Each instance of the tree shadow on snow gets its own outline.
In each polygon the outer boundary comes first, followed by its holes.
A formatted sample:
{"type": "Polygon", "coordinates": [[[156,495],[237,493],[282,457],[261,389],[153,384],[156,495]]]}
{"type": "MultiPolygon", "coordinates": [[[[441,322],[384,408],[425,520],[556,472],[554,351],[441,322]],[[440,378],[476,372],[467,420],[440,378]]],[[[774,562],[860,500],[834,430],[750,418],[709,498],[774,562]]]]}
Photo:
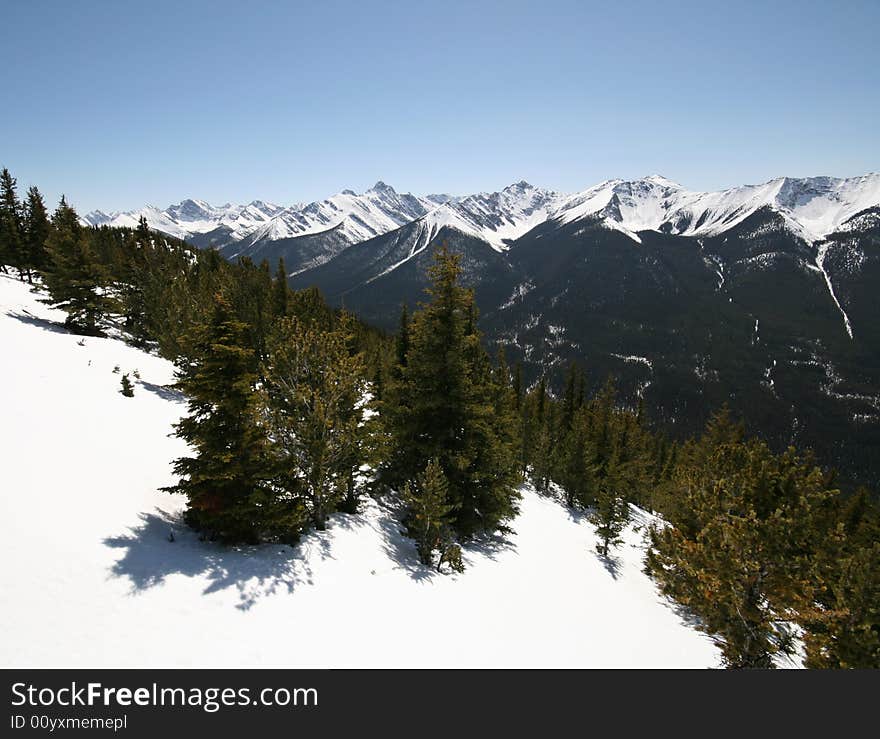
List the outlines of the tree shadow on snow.
{"type": "Polygon", "coordinates": [[[506,552],[513,552],[517,551],[517,547],[515,543],[509,536],[516,532],[512,530],[507,534],[498,534],[486,535],[468,542],[464,548],[464,554],[475,553],[481,555],[495,562],[500,555],[506,552]]]}
{"type": "Polygon", "coordinates": [[[185,395],[179,391],[169,387],[145,381],[139,379],[138,384],[149,392],[153,393],[165,400],[177,403],[186,403],[185,395]]]}
{"type": "Polygon", "coordinates": [[[602,565],[611,576],[615,580],[619,579],[622,571],[622,560],[612,554],[605,555],[598,553],[595,555],[602,565]]]}
{"type": "Polygon", "coordinates": [[[26,324],[38,327],[44,330],[56,333],[64,334],[68,334],[72,333],[60,323],[37,317],[24,310],[20,312],[14,311],[7,311],[7,316],[26,324]]]}
{"type": "Polygon", "coordinates": [[[383,551],[394,564],[396,569],[401,569],[413,580],[419,582],[430,582],[441,574],[421,563],[414,541],[407,536],[401,520],[402,507],[396,502],[381,501],[377,502],[382,512],[376,523],[382,538],[383,551]]]}
{"type": "MultiPolygon", "coordinates": [[[[383,513],[376,523],[382,536],[384,553],[395,563],[395,569],[402,569],[413,580],[419,582],[430,582],[439,577],[446,577],[445,573],[438,573],[435,568],[426,566],[420,561],[415,542],[407,536],[402,520],[402,507],[399,501],[387,500],[378,503],[383,513]]],[[[472,564],[470,555],[479,555],[494,561],[501,553],[516,550],[516,545],[507,536],[498,534],[472,540],[462,547],[462,553],[467,567],[472,564]]]]}
{"type": "Polygon", "coordinates": [[[313,584],[312,572],[308,564],[309,557],[315,553],[322,558],[332,558],[326,537],[311,535],[294,548],[278,544],[226,547],[216,543],[203,541],[178,517],[157,508],[155,513],[140,513],[141,523],[124,534],[102,540],[106,546],[125,550],[123,555],[111,568],[111,576],[129,580],[134,595],[162,585],[168,578],[176,575],[205,578],[208,582],[203,591],[204,595],[234,588],[238,594],[237,609],[248,610],[262,598],[280,592],[292,593],[298,585],[313,584]]]}

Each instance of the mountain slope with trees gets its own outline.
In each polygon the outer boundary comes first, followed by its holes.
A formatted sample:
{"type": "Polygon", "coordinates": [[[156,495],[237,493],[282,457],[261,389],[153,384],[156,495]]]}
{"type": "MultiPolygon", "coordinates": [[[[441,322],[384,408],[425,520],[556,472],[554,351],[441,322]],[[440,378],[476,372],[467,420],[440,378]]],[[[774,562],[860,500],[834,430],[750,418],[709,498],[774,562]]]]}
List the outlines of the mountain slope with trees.
{"type": "MultiPolygon", "coordinates": [[[[115,403],[136,401],[142,389],[186,404],[173,429],[188,448],[172,464],[177,480],[161,488],[184,499],[180,520],[205,547],[293,548],[349,517],[383,509],[371,520],[387,534],[385,553],[418,578],[466,572],[477,554],[495,555],[513,545],[524,501],[549,503],[592,532],[592,552],[583,552],[615,578],[633,534],[641,532],[646,569],[666,596],[677,601],[718,646],[727,667],[770,667],[800,654],[811,667],[873,667],[880,659],[878,505],[868,488],[842,494],[834,472],[791,444],[779,452],[732,420],[726,407],[713,415],[703,430],[682,441],[672,437],[645,412],[645,386],[636,405],[626,402],[613,378],[596,390],[585,367],[571,361],[563,377],[546,372],[530,386],[521,361],[511,366],[502,346],[493,362],[481,337],[475,292],[464,284],[467,260],[445,246],[433,251],[425,298],[411,314],[404,305],[393,342],[348,314],[328,308],[315,290],[290,291],[283,261],[275,269],[243,259],[233,263],[152,232],[143,218],[135,230],[83,227],[64,198],[38,231],[46,234],[42,249],[25,248],[38,208],[30,215],[16,199],[15,180],[4,170],[0,218],[6,287],[22,301],[32,287],[65,321],[9,311],[6,327],[13,341],[22,341],[21,329],[42,328],[85,347],[88,340],[108,349],[126,343],[154,366],[161,355],[175,364],[173,387],[144,383],[139,370],[113,366],[110,389],[115,403]],[[406,549],[420,561],[408,564],[406,549]]],[[[794,238],[783,257],[809,274],[824,271],[825,251],[811,270],[803,242],[794,238]]],[[[755,255],[718,265],[721,278],[769,254],[751,235],[755,255]]],[[[573,252],[548,271],[576,277],[583,255],[573,252]]],[[[670,270],[659,296],[675,295],[686,284],[670,270]]],[[[633,287],[639,295],[650,294],[654,269],[633,287]]],[[[778,219],[770,212],[759,233],[771,236],[778,219]]],[[[10,366],[14,384],[39,381],[10,366]]],[[[620,247],[589,256],[614,259],[624,253],[620,247]]],[[[646,247],[640,258],[652,265],[660,257],[646,247]]],[[[748,292],[728,297],[728,304],[755,299],[748,292]]],[[[623,361],[652,364],[645,357],[618,355],[623,361]]],[[[770,333],[784,330],[784,320],[770,323],[770,333]]],[[[678,333],[673,319],[666,342],[678,333]]],[[[761,343],[756,320],[753,346],[761,343]]],[[[755,229],[748,217],[739,225],[755,229]]]]}

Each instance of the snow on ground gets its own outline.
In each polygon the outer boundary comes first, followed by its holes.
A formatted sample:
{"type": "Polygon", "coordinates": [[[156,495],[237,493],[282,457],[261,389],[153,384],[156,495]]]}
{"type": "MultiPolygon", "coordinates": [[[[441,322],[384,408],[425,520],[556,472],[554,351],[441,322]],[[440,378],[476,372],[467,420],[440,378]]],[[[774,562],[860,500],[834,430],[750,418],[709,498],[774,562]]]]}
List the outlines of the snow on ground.
{"type": "Polygon", "coordinates": [[[309,534],[297,548],[274,545],[230,549],[199,541],[179,520],[183,499],[157,491],[174,480],[169,463],[186,448],[168,433],[185,406],[162,386],[172,381],[172,365],[112,339],[85,338],[84,345],[53,323],[64,316],[44,306],[22,284],[0,275],[0,386],[3,390],[0,432],[0,553],[3,563],[0,596],[0,667],[717,667],[718,649],[659,596],[652,581],[642,573],[642,533],[631,528],[613,563],[597,558],[592,525],[555,502],[527,489],[508,541],[468,548],[464,575],[440,576],[421,566],[390,511],[372,500],[358,516],[335,515],[327,532],[309,534]],[[121,396],[116,364],[124,372],[140,370],[133,399],[121,396]]]}

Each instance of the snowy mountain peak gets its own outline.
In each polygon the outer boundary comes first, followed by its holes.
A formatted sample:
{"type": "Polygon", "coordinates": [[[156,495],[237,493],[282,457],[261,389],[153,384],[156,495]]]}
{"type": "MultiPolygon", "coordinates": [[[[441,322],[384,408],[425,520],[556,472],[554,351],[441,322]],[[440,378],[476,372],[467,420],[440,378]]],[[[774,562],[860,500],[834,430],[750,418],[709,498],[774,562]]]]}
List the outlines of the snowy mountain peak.
{"type": "Polygon", "coordinates": [[[112,220],[115,214],[109,214],[99,210],[94,210],[81,217],[81,221],[83,225],[92,226],[98,226],[106,224],[112,220]]]}
{"type": "Polygon", "coordinates": [[[387,184],[383,181],[379,179],[367,192],[385,192],[393,194],[397,194],[394,188],[387,184]]]}
{"type": "Polygon", "coordinates": [[[423,197],[398,192],[381,179],[361,195],[348,188],[324,200],[284,207],[259,199],[243,205],[214,206],[203,200],[189,198],[161,210],[151,205],[135,211],[108,213],[96,209],[81,219],[84,224],[134,227],[143,215],[151,227],[180,238],[224,229],[230,241],[278,240],[333,230],[350,245],[386,233],[430,214],[431,223],[453,227],[488,242],[496,250],[505,250],[511,242],[547,219],[562,225],[583,219],[596,220],[605,227],[622,231],[638,242],[638,231],[659,230],[682,235],[714,235],[734,227],[763,207],[779,213],[791,229],[809,241],[821,240],[864,209],[880,206],[880,174],[873,173],[845,179],[824,176],[807,178],[780,177],[758,185],[745,185],[714,192],[690,191],[660,173],[633,180],[609,179],[582,191],[564,196],[520,180],[498,191],[462,196],[435,194],[423,197]]]}
{"type": "Polygon", "coordinates": [[[536,187],[524,180],[519,181],[511,184],[503,188],[503,192],[521,192],[533,190],[537,189],[536,187]]]}
{"type": "Polygon", "coordinates": [[[643,178],[642,181],[651,183],[665,188],[680,190],[684,188],[681,185],[674,181],[659,174],[653,174],[643,178]]]}
{"type": "Polygon", "coordinates": [[[660,175],[654,175],[638,180],[609,180],[565,198],[550,217],[563,224],[586,218],[598,218],[605,226],[625,231],[632,236],[642,230],[661,230],[684,235],[714,235],[732,228],[760,209],[767,207],[781,214],[792,229],[807,240],[819,240],[835,230],[849,218],[864,209],[880,203],[880,175],[871,174],[848,179],[825,177],[801,178],[780,177],[759,185],[746,185],[715,192],[693,192],[660,175]]]}
{"type": "Polygon", "coordinates": [[[545,220],[559,197],[558,193],[534,187],[523,180],[506,187],[500,192],[476,194],[447,201],[431,212],[427,219],[438,226],[452,227],[487,242],[496,250],[502,251],[508,248],[510,242],[518,238],[545,220]]]}

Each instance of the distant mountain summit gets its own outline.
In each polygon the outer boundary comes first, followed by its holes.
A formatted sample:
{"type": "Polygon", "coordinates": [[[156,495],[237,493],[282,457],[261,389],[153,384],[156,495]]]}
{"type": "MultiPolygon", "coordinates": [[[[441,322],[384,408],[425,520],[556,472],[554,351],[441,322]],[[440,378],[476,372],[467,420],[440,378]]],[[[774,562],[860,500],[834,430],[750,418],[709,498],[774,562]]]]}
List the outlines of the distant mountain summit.
{"type": "Polygon", "coordinates": [[[429,224],[452,227],[482,240],[500,250],[545,220],[565,224],[587,218],[636,238],[637,232],[647,230],[683,235],[714,236],[732,228],[763,207],[781,214],[790,228],[808,240],[818,241],[839,228],[851,217],[868,208],[880,206],[880,174],[843,179],[828,177],[795,178],[781,177],[759,185],[747,185],[716,192],[693,192],[658,174],[635,180],[608,180],[576,193],[565,195],[520,181],[496,192],[459,196],[433,194],[423,197],[399,192],[381,180],[361,195],[348,189],[320,201],[282,206],[257,199],[245,205],[214,206],[202,200],[189,199],[163,209],[148,205],[138,210],[108,213],[96,209],[81,219],[88,225],[134,226],[143,215],[152,228],[177,237],[206,241],[195,237],[212,235],[203,245],[225,246],[237,240],[252,245],[260,241],[276,241],[334,230],[349,244],[365,241],[427,216],[429,224]]]}

